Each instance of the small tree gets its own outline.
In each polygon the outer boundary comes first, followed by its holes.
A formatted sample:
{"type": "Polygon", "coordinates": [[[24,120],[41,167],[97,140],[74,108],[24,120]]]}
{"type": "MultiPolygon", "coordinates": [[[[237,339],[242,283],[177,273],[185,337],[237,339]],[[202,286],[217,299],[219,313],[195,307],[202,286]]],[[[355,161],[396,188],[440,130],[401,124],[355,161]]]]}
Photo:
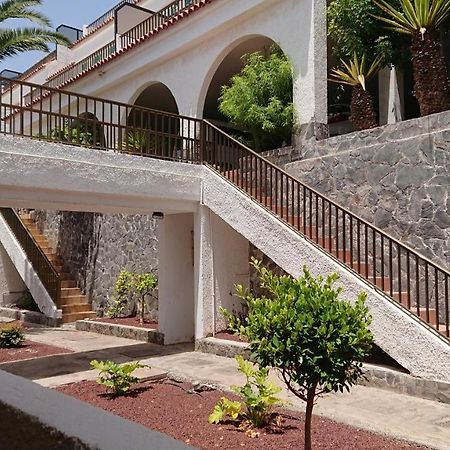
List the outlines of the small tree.
{"type": "Polygon", "coordinates": [[[139,299],[140,323],[144,325],[145,307],[145,299],[157,286],[158,281],[156,275],[152,273],[145,273],[141,274],[123,270],[120,273],[115,284],[115,305],[108,310],[108,314],[112,317],[117,317],[122,312],[130,297],[137,295],[139,299]]]}
{"type": "Polygon", "coordinates": [[[268,57],[261,52],[244,55],[243,59],[245,65],[239,74],[232,77],[230,85],[222,87],[222,94],[219,100],[219,111],[229,118],[232,124],[251,132],[253,136],[255,149],[259,151],[268,147],[290,141],[294,122],[292,67],[291,63],[278,47],[273,46],[268,57]]]}
{"type": "Polygon", "coordinates": [[[238,295],[247,302],[249,309],[248,317],[241,323],[235,323],[235,330],[249,339],[253,358],[262,367],[272,367],[278,370],[290,391],[295,395],[306,402],[305,435],[305,450],[311,450],[311,422],[314,403],[321,394],[347,390],[355,383],[362,373],[362,361],[369,353],[374,338],[368,328],[371,321],[365,302],[366,294],[361,293],[354,305],[339,299],[342,290],[333,286],[338,278],[337,274],[329,275],[326,280],[321,277],[314,278],[305,266],[302,277],[295,279],[287,275],[279,276],[263,267],[260,262],[252,258],[252,264],[259,275],[262,287],[269,291],[269,297],[256,298],[241,286],[237,287],[238,295]]]}

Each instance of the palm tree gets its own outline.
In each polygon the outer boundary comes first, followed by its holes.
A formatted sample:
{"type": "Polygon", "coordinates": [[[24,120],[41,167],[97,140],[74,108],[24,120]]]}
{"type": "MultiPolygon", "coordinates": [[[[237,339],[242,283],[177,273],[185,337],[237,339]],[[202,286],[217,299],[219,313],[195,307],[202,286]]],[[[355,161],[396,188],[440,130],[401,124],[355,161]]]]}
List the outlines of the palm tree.
{"type": "Polygon", "coordinates": [[[45,28],[51,26],[50,20],[42,14],[30,8],[43,4],[41,0],[5,0],[0,3],[0,23],[10,19],[26,19],[32,21],[40,27],[9,29],[11,28],[4,28],[0,29],[0,61],[6,57],[15,55],[19,53],[34,50],[49,52],[48,44],[53,43],[67,45],[71,44],[65,36],[45,28]]]}
{"type": "Polygon", "coordinates": [[[366,58],[364,54],[361,59],[355,53],[352,61],[348,62],[341,60],[344,69],[333,68],[332,71],[330,81],[338,83],[352,86],[351,113],[350,119],[357,130],[363,130],[377,127],[378,124],[373,99],[366,87],[366,82],[370,80],[379,70],[381,63],[381,56],[377,57],[367,69],[366,58]]]}
{"type": "Polygon", "coordinates": [[[401,10],[397,10],[385,0],[374,0],[377,5],[387,16],[375,16],[388,25],[388,28],[397,32],[409,35],[411,39],[411,50],[413,67],[415,95],[419,103],[421,115],[426,115],[443,111],[450,109],[450,91],[447,67],[441,46],[439,28],[450,15],[450,0],[400,0],[401,10]]]}

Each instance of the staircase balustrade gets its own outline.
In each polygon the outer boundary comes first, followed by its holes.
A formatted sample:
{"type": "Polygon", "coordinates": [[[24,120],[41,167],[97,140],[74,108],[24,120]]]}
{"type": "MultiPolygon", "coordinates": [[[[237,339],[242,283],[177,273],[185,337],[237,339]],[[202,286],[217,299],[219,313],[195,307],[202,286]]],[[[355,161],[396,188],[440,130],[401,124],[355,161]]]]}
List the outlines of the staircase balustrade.
{"type": "Polygon", "coordinates": [[[19,86],[20,93],[38,90],[38,98],[26,105],[22,95],[13,96],[11,89],[0,94],[0,132],[85,147],[123,152],[141,156],[206,165],[243,192],[288,226],[397,304],[424,321],[442,335],[449,337],[449,284],[450,272],[356,215],[297,179],[207,121],[50,88],[16,80],[8,81],[19,86]]]}
{"type": "Polygon", "coordinates": [[[22,248],[36,273],[55,304],[59,307],[60,301],[61,280],[59,275],[39,245],[35,240],[17,213],[12,208],[0,208],[0,213],[22,248]]]}

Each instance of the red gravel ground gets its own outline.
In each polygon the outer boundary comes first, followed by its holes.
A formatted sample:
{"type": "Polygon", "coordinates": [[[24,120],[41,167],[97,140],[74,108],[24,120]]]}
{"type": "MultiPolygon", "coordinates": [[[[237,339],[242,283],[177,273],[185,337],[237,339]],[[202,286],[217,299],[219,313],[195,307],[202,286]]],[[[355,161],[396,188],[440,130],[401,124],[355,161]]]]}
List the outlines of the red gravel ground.
{"type": "Polygon", "coordinates": [[[134,317],[116,318],[109,318],[107,317],[94,319],[95,321],[108,323],[127,326],[132,326],[144,328],[149,329],[158,329],[158,324],[157,322],[146,319],[142,326],[138,317],[134,317]]]}
{"type": "Polygon", "coordinates": [[[18,348],[0,348],[0,363],[16,361],[36,358],[46,356],[57,354],[68,353],[72,353],[72,351],[64,348],[53,346],[43,344],[27,340],[26,340],[22,346],[18,348]]]}
{"type": "MultiPolygon", "coordinates": [[[[153,383],[143,383],[125,397],[112,398],[105,393],[105,389],[94,382],[82,382],[57,388],[59,391],[99,407],[124,418],[129,419],[202,449],[244,449],[286,450],[303,448],[303,414],[296,412],[284,411],[281,430],[261,430],[258,438],[250,438],[232,422],[221,425],[210,425],[207,421],[208,416],[219,398],[225,394],[217,391],[203,392],[199,394],[190,394],[186,391],[191,387],[185,384],[153,383]]],[[[382,436],[318,417],[313,418],[313,443],[316,450],[425,450],[422,447],[388,439],[382,436]]]]}
{"type": "Polygon", "coordinates": [[[240,337],[236,335],[232,332],[228,330],[224,330],[224,331],[217,332],[214,336],[216,338],[221,339],[238,342],[246,343],[249,341],[246,339],[240,338],[240,337]]]}

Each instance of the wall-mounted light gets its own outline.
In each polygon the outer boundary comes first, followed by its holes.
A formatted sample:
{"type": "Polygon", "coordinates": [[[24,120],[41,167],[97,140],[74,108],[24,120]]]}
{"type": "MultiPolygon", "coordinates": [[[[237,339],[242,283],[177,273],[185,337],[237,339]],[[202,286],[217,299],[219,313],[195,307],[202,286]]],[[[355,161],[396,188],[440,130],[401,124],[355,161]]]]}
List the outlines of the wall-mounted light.
{"type": "Polygon", "coordinates": [[[159,220],[163,220],[164,218],[164,213],[162,212],[153,212],[152,217],[152,219],[159,220]]]}

